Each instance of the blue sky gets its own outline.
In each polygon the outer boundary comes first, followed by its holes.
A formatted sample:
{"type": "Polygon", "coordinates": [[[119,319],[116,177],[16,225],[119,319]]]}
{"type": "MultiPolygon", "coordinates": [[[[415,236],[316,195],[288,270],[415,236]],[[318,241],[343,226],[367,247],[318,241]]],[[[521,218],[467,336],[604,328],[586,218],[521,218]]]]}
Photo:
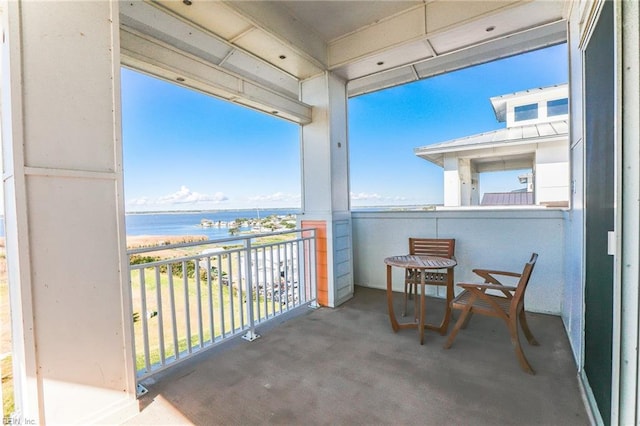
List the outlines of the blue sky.
{"type": "MultiPolygon", "coordinates": [[[[300,207],[301,193],[299,126],[295,124],[158,80],[127,69],[122,69],[122,87],[125,193],[127,211],[300,207]]],[[[441,204],[443,199],[443,169],[413,155],[413,148],[505,127],[496,121],[489,97],[567,82],[567,56],[565,44],[458,71],[349,100],[349,138],[352,203],[353,208],[365,206],[441,204]]],[[[482,174],[480,184],[480,192],[503,191],[519,188],[514,172],[499,174],[482,174]]]]}

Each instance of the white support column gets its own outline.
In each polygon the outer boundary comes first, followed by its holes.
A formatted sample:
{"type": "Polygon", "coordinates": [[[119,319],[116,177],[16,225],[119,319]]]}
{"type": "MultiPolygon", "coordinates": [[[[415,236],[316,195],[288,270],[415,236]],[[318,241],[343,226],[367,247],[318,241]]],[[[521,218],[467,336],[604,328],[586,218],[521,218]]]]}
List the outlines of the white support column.
{"type": "MultiPolygon", "coordinates": [[[[349,193],[346,82],[328,72],[302,83],[302,101],[313,107],[312,123],[302,126],[303,214],[299,220],[304,221],[324,221],[326,225],[326,285],[326,305],[334,307],[353,297],[353,271],[350,204],[349,193]]],[[[323,292],[321,279],[319,285],[319,292],[323,292]]]]}
{"type": "Polygon", "coordinates": [[[444,207],[455,207],[461,205],[461,186],[460,184],[461,180],[459,168],[459,162],[457,156],[452,156],[445,153],[444,164],[444,207]]]}
{"type": "Polygon", "coordinates": [[[536,151],[535,162],[533,169],[535,171],[534,176],[535,204],[542,205],[556,203],[568,203],[569,197],[569,183],[570,179],[569,160],[569,152],[565,141],[557,141],[539,145],[536,151]]]}
{"type": "Polygon", "coordinates": [[[638,54],[640,47],[640,5],[634,1],[621,2],[617,11],[621,16],[621,29],[619,34],[621,38],[618,42],[619,64],[621,72],[621,115],[622,163],[621,167],[622,179],[621,189],[622,199],[621,229],[618,233],[622,253],[619,262],[621,270],[620,324],[618,338],[619,347],[619,359],[614,365],[619,365],[618,380],[614,380],[614,395],[618,405],[613,407],[614,419],[619,424],[638,424],[640,420],[640,395],[638,391],[640,383],[639,325],[640,321],[639,290],[640,267],[638,261],[640,254],[640,230],[638,224],[638,218],[640,214],[640,153],[640,99],[638,95],[640,88],[640,60],[638,54]]]}
{"type": "Polygon", "coordinates": [[[7,259],[12,309],[14,375],[17,417],[23,423],[61,424],[103,422],[116,423],[137,412],[132,340],[131,301],[126,253],[121,151],[119,31],[118,2],[48,2],[10,1],[3,4],[2,89],[2,136],[7,259]]]}
{"type": "Polygon", "coordinates": [[[480,205],[481,199],[480,201],[479,180],[479,174],[476,170],[473,163],[471,163],[471,196],[470,205],[480,205]]]}
{"type": "Polygon", "coordinates": [[[470,159],[458,159],[459,164],[458,167],[460,182],[460,206],[467,206],[472,205],[473,188],[472,183],[472,178],[471,163],[470,159]]]}

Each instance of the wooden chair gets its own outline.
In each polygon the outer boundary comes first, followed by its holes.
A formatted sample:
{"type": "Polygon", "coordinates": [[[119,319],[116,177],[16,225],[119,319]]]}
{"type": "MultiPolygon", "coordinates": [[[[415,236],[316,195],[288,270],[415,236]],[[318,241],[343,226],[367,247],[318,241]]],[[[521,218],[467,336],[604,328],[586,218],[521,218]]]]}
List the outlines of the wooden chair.
{"type": "MultiPolygon", "coordinates": [[[[409,255],[437,256],[455,260],[454,252],[455,250],[455,239],[409,238],[409,255]]],[[[445,270],[432,270],[424,271],[426,285],[447,286],[446,304],[446,312],[442,324],[437,328],[442,334],[446,333],[450,319],[450,310],[449,305],[453,298],[453,268],[449,268],[445,270]]],[[[417,288],[421,281],[420,270],[411,269],[407,269],[405,273],[404,304],[403,316],[405,316],[407,311],[407,302],[413,293],[417,294],[417,288]]],[[[414,312],[418,311],[414,305],[414,312]]]]}
{"type": "Polygon", "coordinates": [[[526,358],[520,344],[518,328],[519,323],[530,345],[538,345],[527,324],[524,306],[524,297],[526,288],[537,259],[538,255],[534,252],[521,273],[479,269],[474,269],[473,272],[485,279],[485,284],[472,284],[462,283],[457,285],[465,290],[451,302],[452,309],[458,309],[462,312],[444,346],[445,350],[450,348],[460,328],[464,328],[473,313],[501,318],[507,326],[516,355],[523,370],[531,374],[535,373],[526,358]],[[520,278],[516,287],[503,285],[495,276],[501,276],[520,278]],[[504,294],[498,295],[488,294],[486,290],[496,290],[504,294]]]}

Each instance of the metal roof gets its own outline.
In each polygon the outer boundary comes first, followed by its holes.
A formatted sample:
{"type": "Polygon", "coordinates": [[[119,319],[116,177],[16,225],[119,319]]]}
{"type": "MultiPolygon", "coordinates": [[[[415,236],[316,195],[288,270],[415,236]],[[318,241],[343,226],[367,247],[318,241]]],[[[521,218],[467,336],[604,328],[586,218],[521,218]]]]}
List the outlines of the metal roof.
{"type": "Polygon", "coordinates": [[[533,192],[515,191],[513,192],[489,193],[485,193],[480,204],[489,206],[496,205],[534,205],[534,196],[533,192]]]}
{"type": "Polygon", "coordinates": [[[414,148],[414,154],[442,167],[443,165],[444,154],[457,152],[521,146],[523,152],[534,152],[536,144],[558,141],[560,139],[568,137],[568,120],[559,120],[559,121],[531,124],[496,130],[425,146],[414,148]]]}

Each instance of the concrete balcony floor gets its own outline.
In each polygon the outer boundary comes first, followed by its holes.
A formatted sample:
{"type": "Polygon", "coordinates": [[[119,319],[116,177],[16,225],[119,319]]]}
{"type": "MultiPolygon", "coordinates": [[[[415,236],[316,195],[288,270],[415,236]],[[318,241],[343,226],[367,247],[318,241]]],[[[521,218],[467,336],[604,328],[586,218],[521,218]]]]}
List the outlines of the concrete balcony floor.
{"type": "MultiPolygon", "coordinates": [[[[524,351],[537,373],[534,377],[521,371],[511,346],[507,330],[500,319],[474,316],[466,329],[462,330],[450,350],[442,349],[445,337],[427,329],[424,345],[420,347],[416,330],[392,331],[387,312],[385,291],[356,287],[355,298],[335,309],[323,308],[310,311],[264,330],[261,338],[251,343],[240,340],[211,350],[155,377],[152,382],[145,383],[150,392],[139,399],[141,410],[128,424],[225,424],[248,425],[254,424],[355,425],[385,424],[456,425],[585,425],[590,423],[580,393],[575,366],[560,317],[529,313],[529,325],[541,346],[531,347],[523,338],[524,351]]],[[[429,318],[434,321],[445,305],[442,299],[428,299],[429,318]]],[[[401,305],[401,294],[395,294],[398,311],[401,305]]]]}

